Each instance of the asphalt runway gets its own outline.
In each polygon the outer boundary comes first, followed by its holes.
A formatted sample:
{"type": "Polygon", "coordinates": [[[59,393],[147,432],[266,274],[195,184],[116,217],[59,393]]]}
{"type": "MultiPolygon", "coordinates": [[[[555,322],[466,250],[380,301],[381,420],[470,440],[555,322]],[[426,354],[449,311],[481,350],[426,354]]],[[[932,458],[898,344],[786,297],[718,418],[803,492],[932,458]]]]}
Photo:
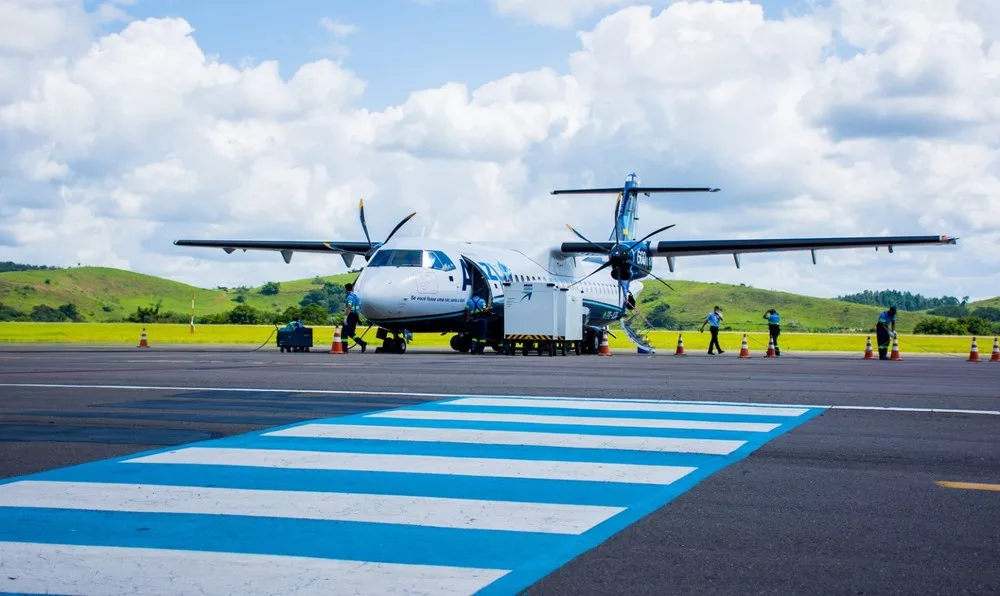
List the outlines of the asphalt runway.
{"type": "MultiPolygon", "coordinates": [[[[44,585],[63,594],[85,584],[79,569],[87,551],[55,552],[59,544],[179,548],[198,536],[204,550],[231,552],[226,535],[271,536],[268,548],[290,539],[287,555],[353,558],[355,552],[434,566],[453,562],[463,572],[433,585],[505,594],[525,588],[528,594],[991,594],[1000,588],[1000,364],[904,354],[904,362],[864,362],[859,355],[784,355],[778,359],[724,357],[616,354],[612,357],[471,356],[445,352],[347,355],[205,348],[106,349],[0,346],[0,484],[0,560],[0,593],[44,585]],[[494,504],[462,522],[480,529],[426,528],[376,522],[388,513],[364,502],[352,504],[337,520],[313,521],[346,537],[337,545],[314,541],[316,530],[301,521],[220,515],[218,535],[162,522],[161,513],[109,510],[115,497],[132,504],[136,495],[75,495],[79,506],[59,501],[94,482],[124,482],[164,485],[305,487],[343,481],[363,492],[487,499],[494,504]],[[590,462],[694,469],[689,478],[672,483],[543,479],[487,478],[457,469],[435,475],[436,483],[393,484],[375,472],[331,470],[268,469],[170,463],[122,464],[143,451],[162,458],[180,457],[174,448],[204,441],[218,449],[336,450],[390,459],[400,444],[409,456],[481,456],[487,468],[500,457],[515,467],[527,460],[550,459],[565,467],[590,462]],[[621,506],[623,513],[602,524],[582,524],[582,534],[500,531],[487,524],[532,523],[529,511],[500,517],[507,500],[542,503],[563,508],[539,518],[580,524],[589,507],[621,506]],[[30,474],[43,482],[22,495],[12,491],[30,474]],[[68,562],[54,572],[30,566],[45,558],[68,562]],[[491,569],[516,570],[498,580],[491,569]],[[420,547],[401,551],[409,539],[420,547]],[[746,430],[761,422],[769,429],[746,430]]],[[[396,568],[385,568],[353,585],[381,591],[396,568]]],[[[194,574],[198,564],[224,570],[227,560],[173,562],[194,574]]],[[[160,507],[202,506],[179,493],[160,507]]],[[[127,558],[106,573],[122,575],[132,568],[127,558]]],[[[246,552],[264,548],[248,538],[237,545],[246,552]]],[[[434,523],[457,523],[444,508],[434,523]]],[[[418,515],[415,504],[395,515],[418,515]]]]}

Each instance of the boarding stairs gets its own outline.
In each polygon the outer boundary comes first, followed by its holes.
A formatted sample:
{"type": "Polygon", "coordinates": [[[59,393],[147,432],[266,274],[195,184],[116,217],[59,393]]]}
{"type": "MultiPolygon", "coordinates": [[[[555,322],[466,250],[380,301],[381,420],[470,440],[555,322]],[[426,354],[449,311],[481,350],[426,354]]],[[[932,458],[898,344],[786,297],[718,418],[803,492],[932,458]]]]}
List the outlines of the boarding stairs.
{"type": "Polygon", "coordinates": [[[630,315],[623,317],[620,321],[621,326],[627,338],[636,346],[639,353],[655,354],[655,349],[649,343],[647,334],[654,328],[637,309],[633,309],[630,315]]]}

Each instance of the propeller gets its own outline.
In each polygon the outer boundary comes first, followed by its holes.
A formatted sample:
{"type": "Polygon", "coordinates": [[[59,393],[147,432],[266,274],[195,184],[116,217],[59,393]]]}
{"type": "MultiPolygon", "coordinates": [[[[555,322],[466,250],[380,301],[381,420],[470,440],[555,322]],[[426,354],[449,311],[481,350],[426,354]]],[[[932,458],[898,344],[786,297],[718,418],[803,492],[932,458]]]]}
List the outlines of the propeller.
{"type": "MultiPolygon", "coordinates": [[[[369,232],[366,223],[363,199],[361,199],[359,203],[360,221],[369,247],[365,254],[366,262],[374,253],[378,247],[374,246],[371,240],[369,232]]],[[[394,227],[385,240],[379,246],[387,244],[399,229],[415,216],[417,212],[413,212],[404,218],[394,227]]]]}
{"type": "MultiPolygon", "coordinates": [[[[605,269],[610,269],[612,278],[617,281],[618,289],[618,304],[622,304],[623,283],[632,279],[637,272],[649,276],[673,290],[672,286],[649,269],[634,262],[634,251],[642,248],[645,242],[654,236],[672,228],[677,224],[672,224],[656,229],[637,241],[626,244],[622,242],[619,218],[619,214],[623,193],[619,193],[616,199],[615,210],[614,243],[609,249],[592,241],[568,224],[567,228],[579,238],[596,249],[600,253],[606,255],[607,259],[601,266],[578,281],[574,282],[571,286],[581,283],[605,269]]],[[[635,308],[626,303],[626,308],[630,309],[635,308]]]]}

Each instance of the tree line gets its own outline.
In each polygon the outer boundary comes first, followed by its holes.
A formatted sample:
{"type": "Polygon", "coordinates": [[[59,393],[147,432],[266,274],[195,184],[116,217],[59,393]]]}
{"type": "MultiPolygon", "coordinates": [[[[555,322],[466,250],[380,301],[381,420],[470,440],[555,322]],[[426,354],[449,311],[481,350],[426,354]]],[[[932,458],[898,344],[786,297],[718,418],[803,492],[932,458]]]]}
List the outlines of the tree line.
{"type": "Polygon", "coordinates": [[[965,297],[960,301],[957,297],[947,296],[936,298],[928,297],[918,294],[889,289],[877,291],[866,290],[862,292],[837,297],[838,300],[859,304],[884,307],[896,306],[898,310],[912,312],[950,306],[963,306],[968,303],[969,297],[965,297]]]}

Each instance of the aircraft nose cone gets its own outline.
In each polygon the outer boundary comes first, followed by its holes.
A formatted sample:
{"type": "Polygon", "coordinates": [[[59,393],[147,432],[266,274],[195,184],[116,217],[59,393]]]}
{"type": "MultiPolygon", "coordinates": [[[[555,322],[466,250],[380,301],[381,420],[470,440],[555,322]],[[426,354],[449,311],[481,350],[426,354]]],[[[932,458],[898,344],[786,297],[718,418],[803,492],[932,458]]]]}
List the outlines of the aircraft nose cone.
{"type": "Polygon", "coordinates": [[[399,317],[405,310],[406,302],[396,283],[390,280],[369,280],[362,289],[358,291],[362,299],[361,313],[368,319],[379,319],[399,317]]]}

